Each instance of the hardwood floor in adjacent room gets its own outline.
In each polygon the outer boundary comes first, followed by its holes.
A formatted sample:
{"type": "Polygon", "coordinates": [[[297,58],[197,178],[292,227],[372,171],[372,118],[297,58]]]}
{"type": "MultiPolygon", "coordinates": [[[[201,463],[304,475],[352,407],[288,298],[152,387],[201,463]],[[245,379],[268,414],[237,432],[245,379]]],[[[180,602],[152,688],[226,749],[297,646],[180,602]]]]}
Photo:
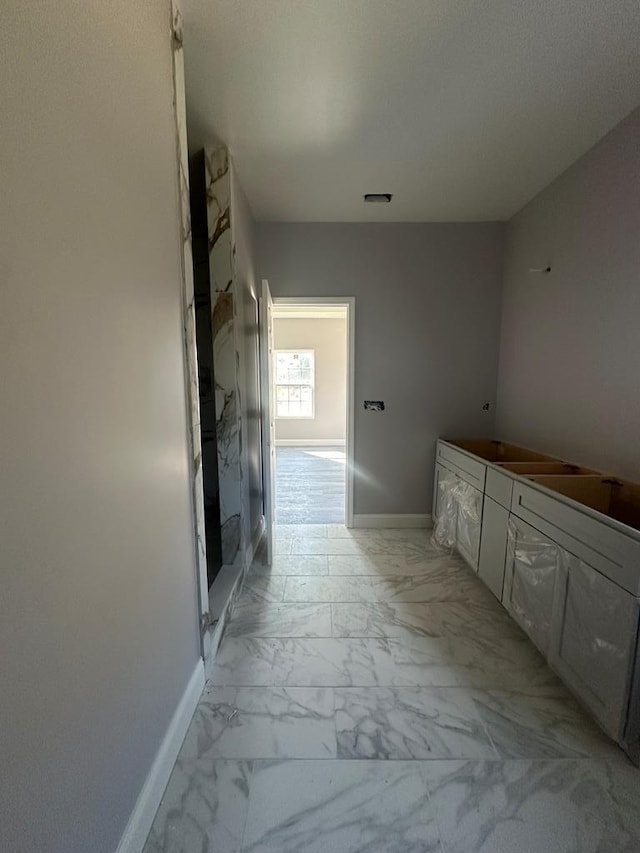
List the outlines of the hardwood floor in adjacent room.
{"type": "Polygon", "coordinates": [[[344,447],[329,446],[319,447],[277,447],[276,517],[279,524],[314,524],[345,523],[345,470],[346,456],[344,447]]]}

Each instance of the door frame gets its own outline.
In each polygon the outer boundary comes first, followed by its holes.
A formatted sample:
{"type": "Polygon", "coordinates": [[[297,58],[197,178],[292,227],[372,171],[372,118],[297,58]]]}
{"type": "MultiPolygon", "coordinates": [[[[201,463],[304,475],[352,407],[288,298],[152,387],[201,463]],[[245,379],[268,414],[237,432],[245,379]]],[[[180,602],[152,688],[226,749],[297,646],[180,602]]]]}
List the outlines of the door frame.
{"type": "MultiPolygon", "coordinates": [[[[278,297],[273,296],[274,307],[285,305],[298,305],[308,307],[345,307],[347,312],[347,387],[346,436],[345,447],[346,453],[345,490],[345,526],[351,529],[354,525],[355,446],[354,436],[355,416],[355,311],[356,297],[278,297]]],[[[273,389],[269,388],[269,394],[273,394],[273,389]]]]}
{"type": "Polygon", "coordinates": [[[272,393],[273,383],[273,300],[267,279],[262,279],[258,315],[259,345],[259,369],[261,393],[260,418],[261,430],[262,478],[262,495],[264,526],[264,531],[266,542],[266,565],[271,566],[273,562],[275,535],[275,480],[276,468],[274,402],[272,393]]]}

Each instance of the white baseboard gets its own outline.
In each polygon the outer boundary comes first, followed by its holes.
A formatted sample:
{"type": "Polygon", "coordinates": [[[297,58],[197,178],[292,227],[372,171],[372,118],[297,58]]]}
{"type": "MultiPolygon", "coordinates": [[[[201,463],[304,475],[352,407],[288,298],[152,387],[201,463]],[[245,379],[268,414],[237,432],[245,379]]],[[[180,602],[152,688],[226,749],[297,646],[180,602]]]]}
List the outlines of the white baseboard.
{"type": "Polygon", "coordinates": [[[278,446],[307,446],[311,447],[320,446],[343,446],[347,445],[344,439],[276,439],[275,444],[278,446]]]}
{"type": "Polygon", "coordinates": [[[203,660],[199,659],[169,725],[120,841],[116,853],[141,853],[145,843],[194,712],[203,690],[205,681],[203,660]]]}
{"type": "Polygon", "coordinates": [[[432,526],[431,516],[428,514],[355,514],[353,518],[353,526],[356,528],[427,528],[432,526]]]}

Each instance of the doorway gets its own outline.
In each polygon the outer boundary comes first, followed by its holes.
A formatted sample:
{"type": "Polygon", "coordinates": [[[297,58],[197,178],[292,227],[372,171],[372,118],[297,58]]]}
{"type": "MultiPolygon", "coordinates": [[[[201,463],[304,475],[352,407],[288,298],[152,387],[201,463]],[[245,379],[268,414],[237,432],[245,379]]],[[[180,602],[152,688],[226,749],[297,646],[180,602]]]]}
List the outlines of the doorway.
{"type": "Polygon", "coordinates": [[[346,503],[346,470],[348,310],[344,305],[282,303],[274,299],[273,320],[273,401],[275,420],[276,466],[276,524],[345,524],[347,516],[346,503]]]}
{"type": "Polygon", "coordinates": [[[265,512],[268,533],[270,518],[278,525],[341,524],[353,526],[353,438],[355,298],[271,298],[265,281],[263,296],[265,322],[263,328],[264,387],[269,389],[267,405],[263,406],[270,420],[265,426],[265,496],[270,496],[265,512]]]}

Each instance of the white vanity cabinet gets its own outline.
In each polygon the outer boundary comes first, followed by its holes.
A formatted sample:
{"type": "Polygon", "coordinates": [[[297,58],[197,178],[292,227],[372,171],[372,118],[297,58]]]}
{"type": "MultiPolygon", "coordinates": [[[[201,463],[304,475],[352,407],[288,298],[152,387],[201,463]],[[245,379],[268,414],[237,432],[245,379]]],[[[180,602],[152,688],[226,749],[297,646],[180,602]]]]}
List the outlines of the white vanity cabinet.
{"type": "Polygon", "coordinates": [[[457,494],[457,511],[456,544],[457,550],[473,570],[477,572],[478,568],[484,496],[483,492],[462,480],[458,485],[457,494]]]}
{"type": "Polygon", "coordinates": [[[455,473],[458,477],[484,493],[487,465],[480,460],[443,442],[439,441],[436,450],[436,463],[455,473]]]}
{"type": "Polygon", "coordinates": [[[507,547],[508,526],[509,512],[512,500],[513,478],[487,466],[485,482],[485,491],[482,521],[478,568],[478,574],[500,602],[502,600],[507,547]]]}
{"type": "Polygon", "coordinates": [[[436,463],[435,467],[433,493],[432,512],[432,516],[434,523],[440,518],[440,509],[443,504],[447,491],[454,485],[455,481],[454,475],[440,464],[436,463]]]}
{"type": "Polygon", "coordinates": [[[638,600],[583,560],[562,548],[549,653],[549,663],[568,685],[591,710],[605,731],[618,742],[623,738],[628,709],[635,657],[638,626],[638,600]]]}
{"type": "Polygon", "coordinates": [[[540,650],[556,672],[612,738],[640,765],[640,486],[498,441],[437,441],[433,512],[436,539],[449,548],[455,547],[540,650]]]}
{"type": "Polygon", "coordinates": [[[484,499],[478,569],[479,576],[499,601],[502,601],[507,547],[509,510],[485,494],[484,499]]]}
{"type": "Polygon", "coordinates": [[[440,547],[447,548],[455,547],[457,532],[457,513],[454,509],[455,503],[455,490],[459,481],[458,477],[451,471],[441,465],[436,464],[435,468],[433,502],[433,519],[437,534],[438,543],[440,547]]]}
{"type": "Polygon", "coordinates": [[[542,653],[547,657],[549,649],[554,608],[556,586],[560,572],[561,550],[551,539],[513,515],[508,521],[508,542],[503,597],[503,604],[509,612],[542,653]]]}
{"type": "Polygon", "coordinates": [[[433,514],[439,544],[445,547],[455,547],[468,564],[476,571],[478,570],[484,495],[483,489],[486,467],[448,448],[439,448],[438,459],[443,461],[436,463],[434,481],[433,514]]]}

